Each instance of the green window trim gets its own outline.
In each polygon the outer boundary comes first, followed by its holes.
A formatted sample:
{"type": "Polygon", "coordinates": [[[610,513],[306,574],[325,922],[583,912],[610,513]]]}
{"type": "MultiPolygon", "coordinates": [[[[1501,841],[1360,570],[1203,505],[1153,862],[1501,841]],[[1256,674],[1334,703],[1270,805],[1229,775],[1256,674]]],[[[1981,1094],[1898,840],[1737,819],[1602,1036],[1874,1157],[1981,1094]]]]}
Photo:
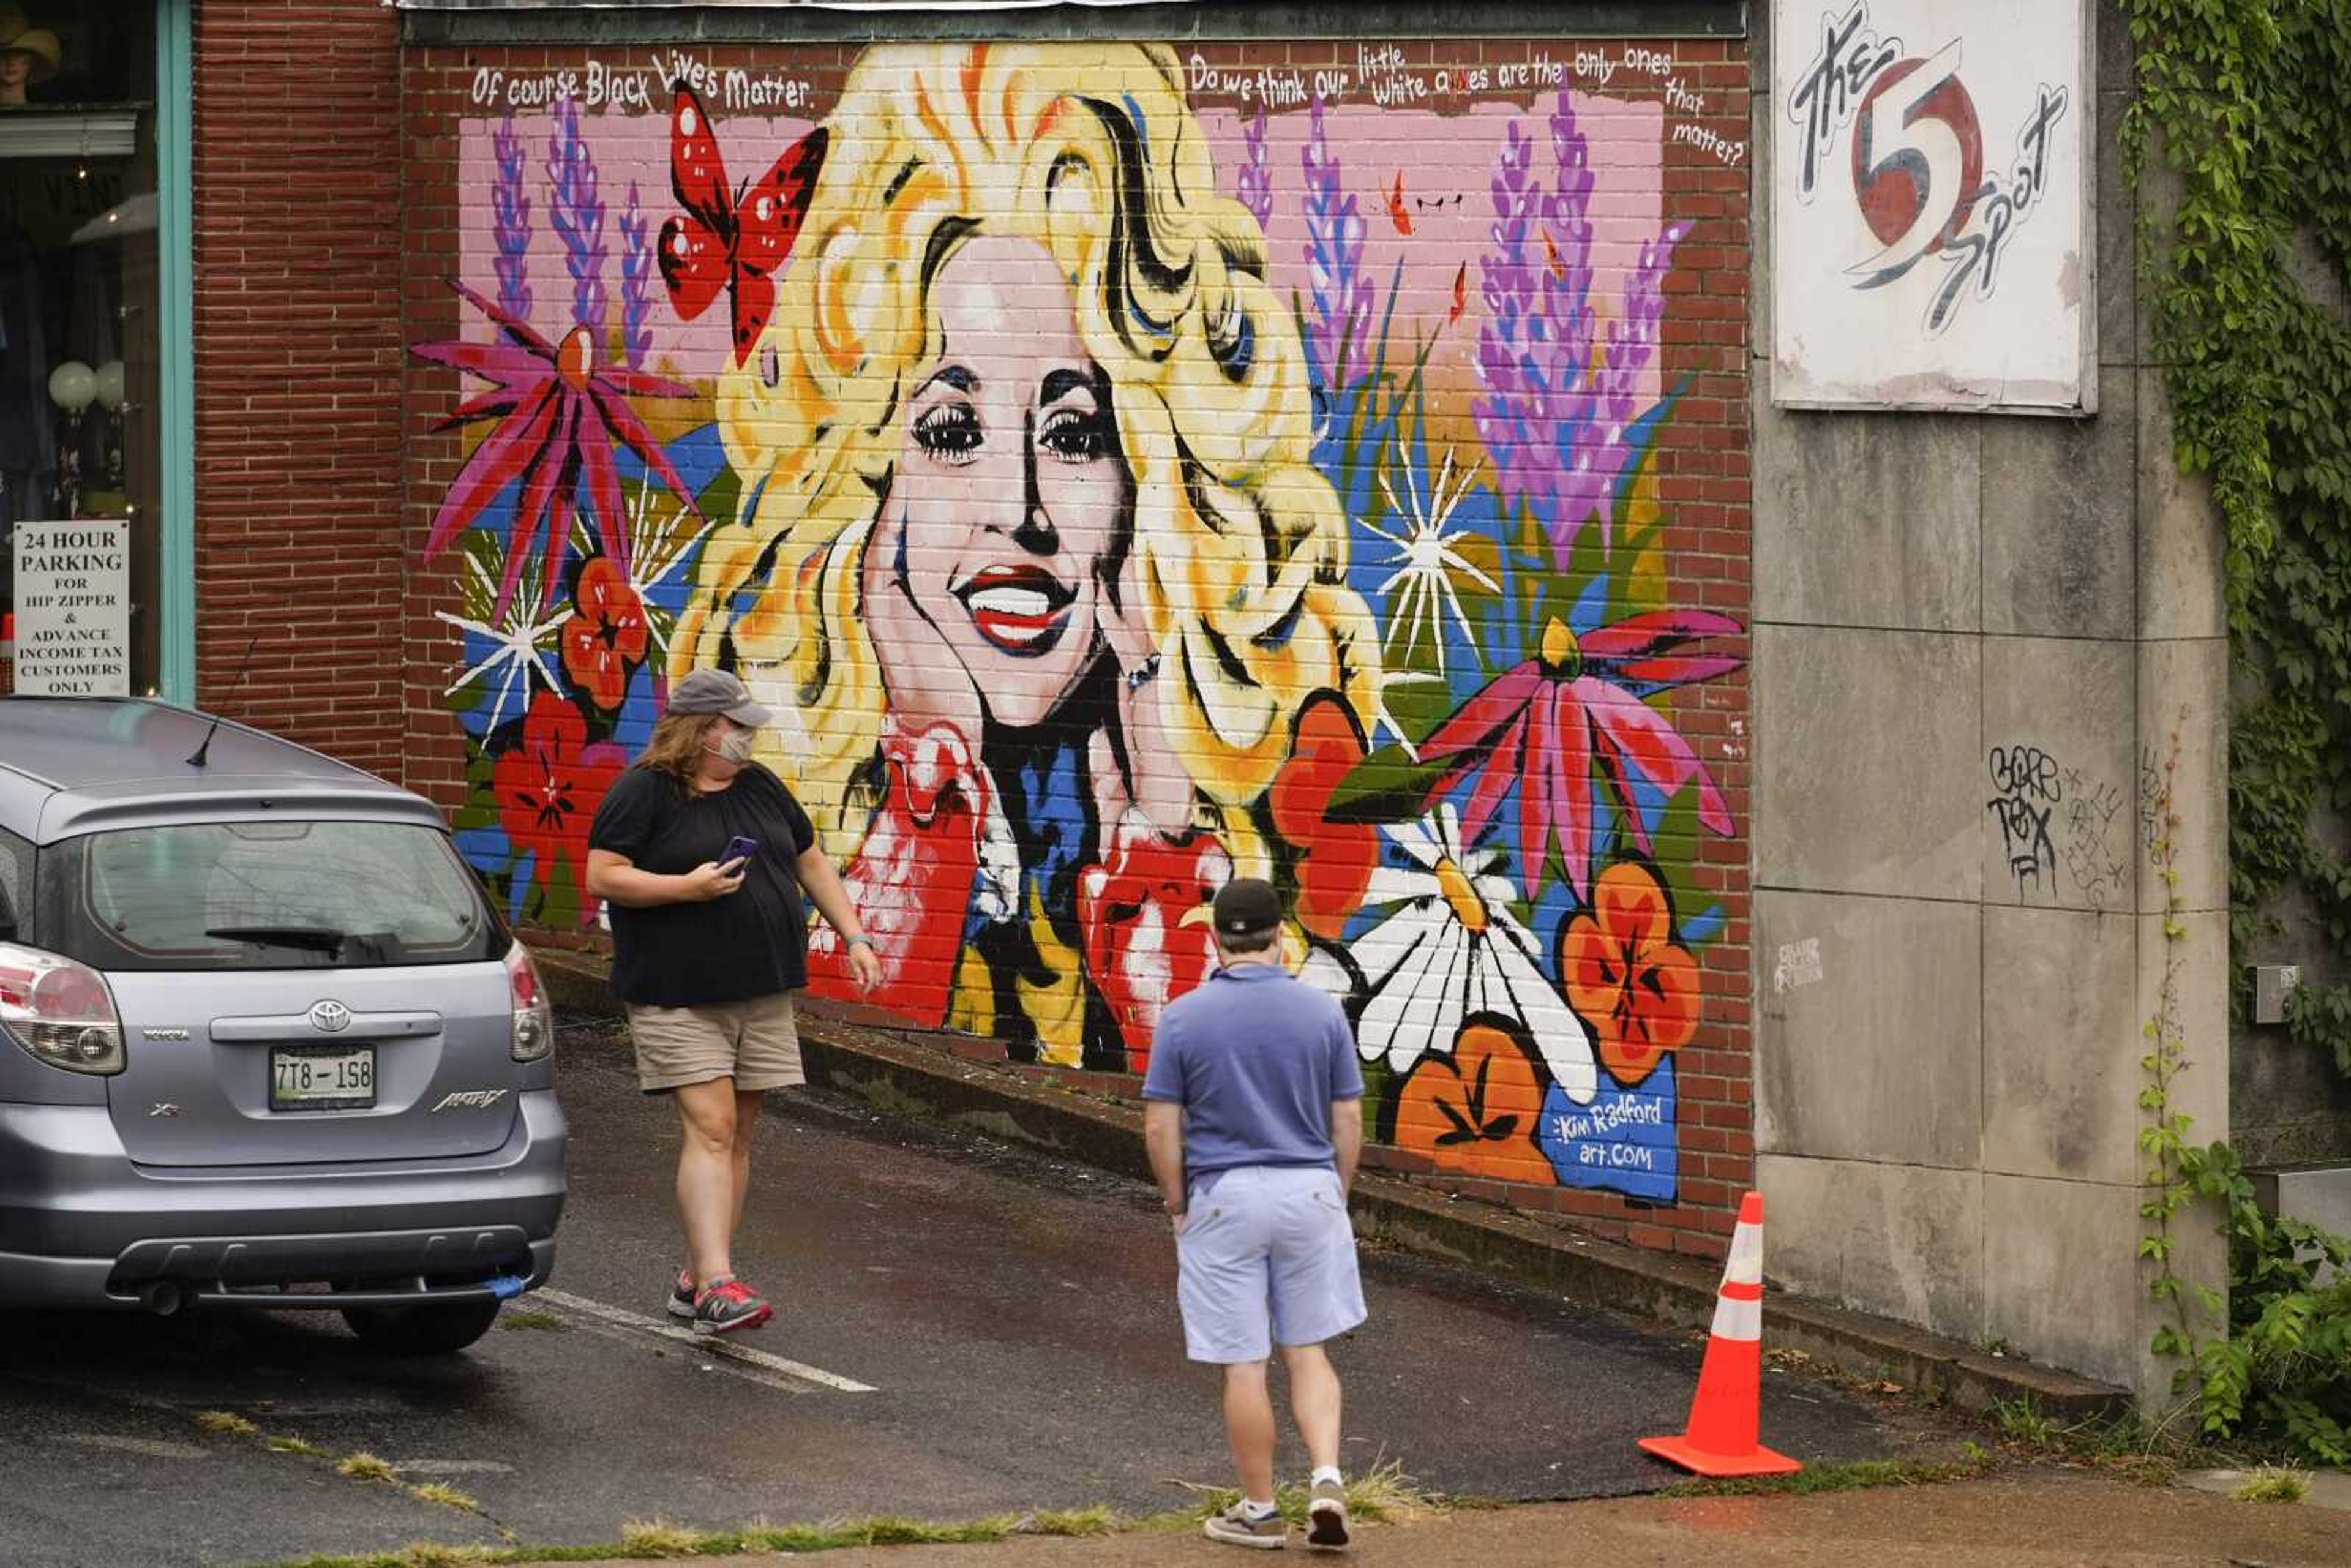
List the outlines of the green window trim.
{"type": "Polygon", "coordinates": [[[158,185],[160,215],[160,299],[162,492],[160,586],[159,693],[166,701],[193,706],[196,695],[193,305],[193,34],[191,0],[157,0],[158,185]]]}

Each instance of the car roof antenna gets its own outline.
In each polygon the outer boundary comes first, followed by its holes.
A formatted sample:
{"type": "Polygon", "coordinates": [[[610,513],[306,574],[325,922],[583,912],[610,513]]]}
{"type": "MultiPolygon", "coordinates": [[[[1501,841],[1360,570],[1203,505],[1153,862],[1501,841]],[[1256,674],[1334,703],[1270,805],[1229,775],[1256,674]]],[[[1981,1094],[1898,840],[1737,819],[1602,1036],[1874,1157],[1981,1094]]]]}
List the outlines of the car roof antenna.
{"type": "MultiPolygon", "coordinates": [[[[200,768],[207,766],[209,747],[221,722],[220,715],[214,714],[204,737],[196,750],[186,759],[186,765],[200,768]]],[[[228,690],[223,697],[232,696],[240,689],[258,640],[257,632],[250,640],[228,690]]]]}

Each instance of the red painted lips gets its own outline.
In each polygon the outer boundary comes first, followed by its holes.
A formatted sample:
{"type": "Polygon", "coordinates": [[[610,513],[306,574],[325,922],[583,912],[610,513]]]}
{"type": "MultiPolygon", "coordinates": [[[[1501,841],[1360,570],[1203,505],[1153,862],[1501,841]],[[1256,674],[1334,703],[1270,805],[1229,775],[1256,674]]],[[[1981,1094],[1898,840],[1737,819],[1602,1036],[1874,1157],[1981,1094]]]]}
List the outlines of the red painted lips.
{"type": "Polygon", "coordinates": [[[1066,630],[1076,592],[1041,568],[1027,565],[996,565],[983,569],[952,591],[983,637],[1004,652],[1020,657],[1039,657],[1051,651],[1066,630]]]}

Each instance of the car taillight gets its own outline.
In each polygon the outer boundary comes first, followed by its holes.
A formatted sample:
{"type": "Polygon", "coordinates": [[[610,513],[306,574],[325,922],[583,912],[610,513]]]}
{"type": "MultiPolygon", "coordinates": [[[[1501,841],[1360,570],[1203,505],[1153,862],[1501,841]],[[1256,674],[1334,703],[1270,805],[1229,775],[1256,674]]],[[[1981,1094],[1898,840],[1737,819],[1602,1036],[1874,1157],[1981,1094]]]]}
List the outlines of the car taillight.
{"type": "Polygon", "coordinates": [[[517,1061],[536,1061],[549,1055],[554,1044],[554,1023],[546,992],[526,946],[517,940],[511,946],[504,963],[509,977],[512,1003],[511,1055],[517,1061]]]}
{"type": "Polygon", "coordinates": [[[41,1061],[69,1071],[99,1074],[119,1073],[125,1064],[122,1030],[115,1003],[103,977],[98,972],[51,953],[9,944],[0,944],[0,1031],[41,1061]]]}

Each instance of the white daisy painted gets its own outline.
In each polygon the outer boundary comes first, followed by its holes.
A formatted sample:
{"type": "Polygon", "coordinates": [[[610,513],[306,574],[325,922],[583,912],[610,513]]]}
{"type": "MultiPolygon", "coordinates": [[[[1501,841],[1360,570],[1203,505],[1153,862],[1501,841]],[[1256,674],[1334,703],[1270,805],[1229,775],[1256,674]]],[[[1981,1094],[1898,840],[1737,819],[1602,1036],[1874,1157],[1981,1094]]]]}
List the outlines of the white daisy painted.
{"type": "Polygon", "coordinates": [[[1464,849],[1456,808],[1448,801],[1418,822],[1388,826],[1386,835],[1415,863],[1407,867],[1383,865],[1374,872],[1364,904],[1399,907],[1351,947],[1367,977],[1371,998],[1358,1024],[1358,1046],[1367,1061],[1384,1055],[1392,1071],[1405,1072],[1426,1053],[1448,1054],[1465,1020],[1482,1011],[1510,1017],[1525,1026],[1562,1092],[1573,1103],[1590,1103],[1598,1091],[1596,1061],[1584,1027],[1540,969],[1538,940],[1510,911],[1515,891],[1508,878],[1493,869],[1502,853],[1497,849],[1464,849]]]}

